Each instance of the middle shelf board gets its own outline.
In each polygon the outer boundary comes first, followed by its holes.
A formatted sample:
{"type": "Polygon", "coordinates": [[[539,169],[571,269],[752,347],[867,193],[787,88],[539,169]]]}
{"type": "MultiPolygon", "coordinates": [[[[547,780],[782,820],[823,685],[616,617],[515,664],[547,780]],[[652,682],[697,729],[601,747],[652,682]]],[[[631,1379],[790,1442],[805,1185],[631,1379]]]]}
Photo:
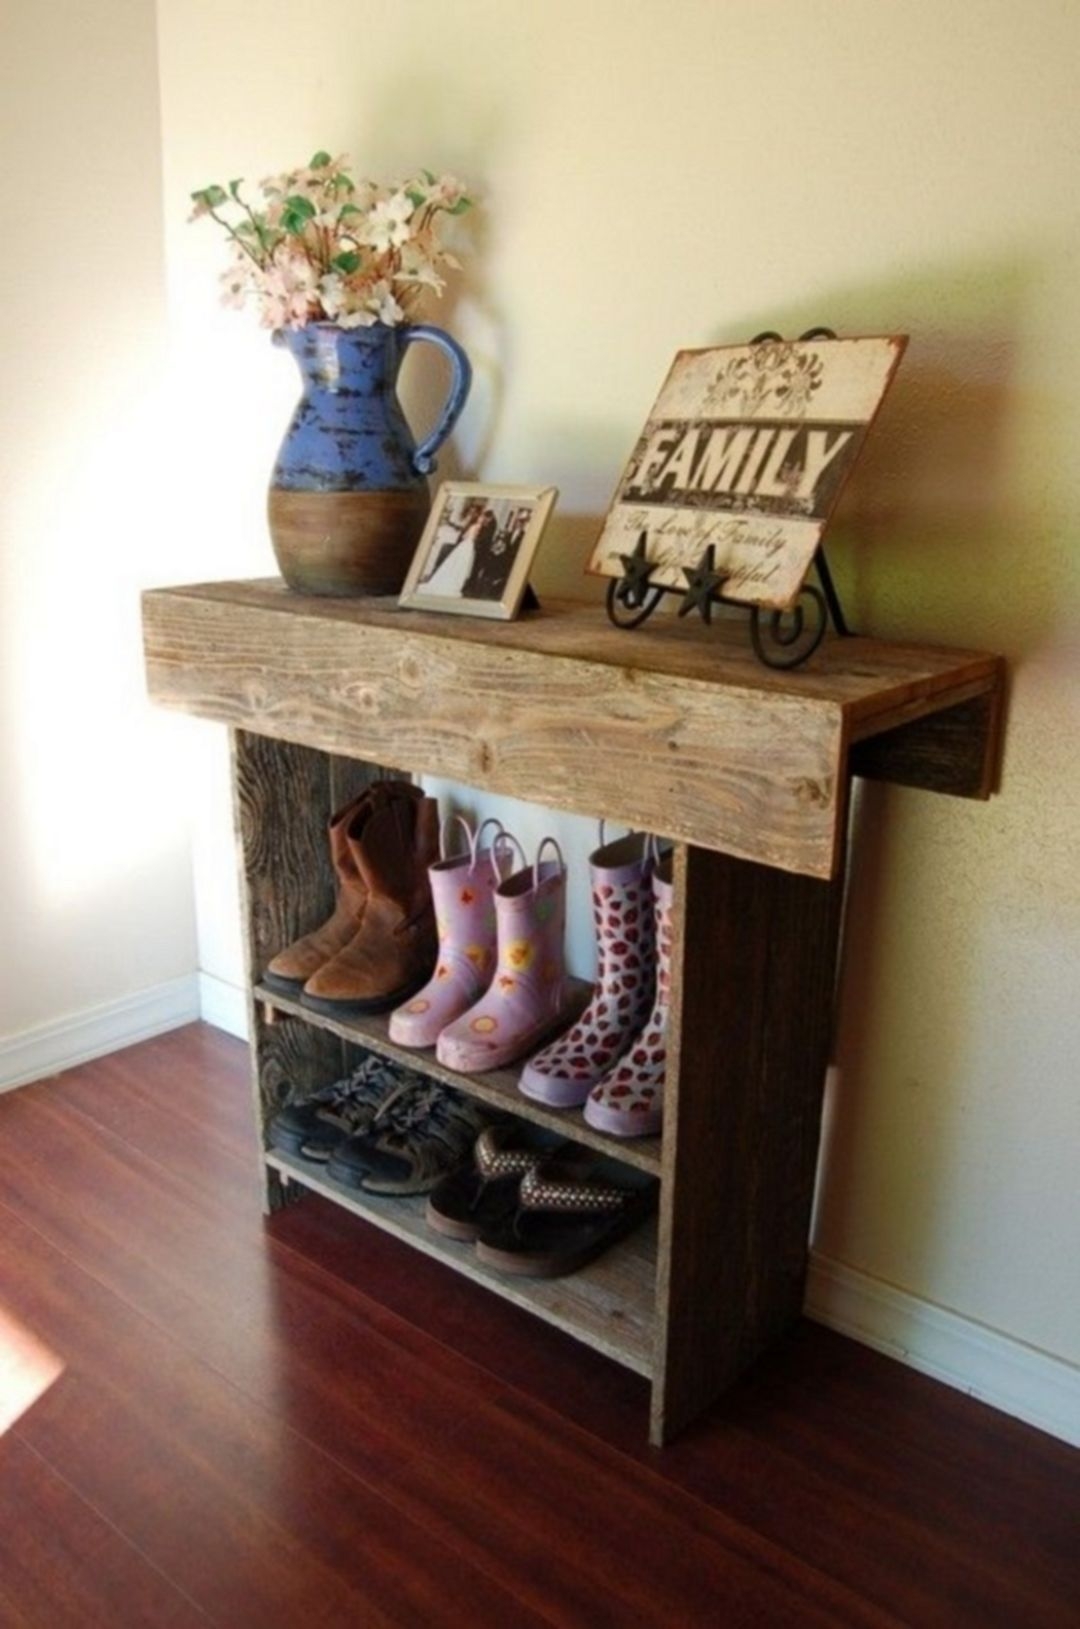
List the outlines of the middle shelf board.
{"type": "Polygon", "coordinates": [[[266,1008],[300,1020],[432,1078],[493,1107],[562,1134],[574,1142],[594,1149],[620,1162],[659,1177],[661,1168],[661,1137],[618,1138],[595,1130],[586,1123],[581,1110],[553,1109],[526,1097],[516,1088],[521,1065],[477,1075],[462,1074],[439,1064],[432,1051],[417,1052],[393,1043],[388,1036],[389,1020],[385,1014],[346,1020],[332,1018],[307,1009],[300,1002],[257,984],[253,997],[266,1008]]]}
{"type": "Polygon", "coordinates": [[[430,1229],[425,1222],[425,1197],[388,1198],[346,1188],[330,1179],[323,1168],[301,1158],[270,1150],[265,1156],[267,1165],[289,1179],[390,1233],[545,1320],[648,1379],[653,1373],[656,1285],[656,1221],[652,1217],[589,1265],[560,1279],[533,1279],[501,1274],[478,1260],[473,1246],[450,1239],[430,1229]]]}

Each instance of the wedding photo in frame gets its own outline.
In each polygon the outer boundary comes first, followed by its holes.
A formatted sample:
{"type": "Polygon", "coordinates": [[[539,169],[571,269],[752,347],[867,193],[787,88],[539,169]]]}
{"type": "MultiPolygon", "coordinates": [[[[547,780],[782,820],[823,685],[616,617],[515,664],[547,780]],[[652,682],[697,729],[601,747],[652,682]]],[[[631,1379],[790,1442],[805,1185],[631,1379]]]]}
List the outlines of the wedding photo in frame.
{"type": "Polygon", "coordinates": [[[527,588],[529,572],[546,524],[557,497],[557,489],[449,481],[441,485],[399,598],[400,606],[509,620],[517,616],[527,588]]]}

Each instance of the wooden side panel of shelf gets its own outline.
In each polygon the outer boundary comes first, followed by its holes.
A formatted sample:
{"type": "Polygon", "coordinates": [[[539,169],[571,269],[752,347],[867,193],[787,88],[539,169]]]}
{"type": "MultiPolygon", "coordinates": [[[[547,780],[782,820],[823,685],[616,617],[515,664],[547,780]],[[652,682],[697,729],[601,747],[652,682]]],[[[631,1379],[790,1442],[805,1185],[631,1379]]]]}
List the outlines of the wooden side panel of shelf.
{"type": "MultiPolygon", "coordinates": [[[[245,955],[249,991],[271,958],[293,940],[317,926],[333,909],[334,885],[326,835],[330,814],[381,773],[373,767],[308,748],[239,730],[231,730],[235,825],[239,851],[245,955]]],[[[341,1039],[292,1019],[269,1021],[263,1007],[248,997],[255,1112],[260,1135],[292,1084],[311,1090],[342,1074],[347,1059],[341,1039]]],[[[266,1210],[273,1211],[297,1195],[284,1189],[276,1173],[260,1160],[266,1210]]]]}
{"type": "Polygon", "coordinates": [[[800,1316],[825,1080],[832,1032],[843,883],[798,876],[718,853],[685,846],[677,851],[675,929],[659,1254],[657,1361],[650,1436],[658,1445],[672,1438],[800,1316]]]}
{"type": "Polygon", "coordinates": [[[1004,682],[989,691],[982,692],[927,717],[898,723],[895,727],[853,743],[848,760],[850,772],[857,776],[959,796],[986,799],[996,789],[1000,769],[1005,703],[1004,682]]]}

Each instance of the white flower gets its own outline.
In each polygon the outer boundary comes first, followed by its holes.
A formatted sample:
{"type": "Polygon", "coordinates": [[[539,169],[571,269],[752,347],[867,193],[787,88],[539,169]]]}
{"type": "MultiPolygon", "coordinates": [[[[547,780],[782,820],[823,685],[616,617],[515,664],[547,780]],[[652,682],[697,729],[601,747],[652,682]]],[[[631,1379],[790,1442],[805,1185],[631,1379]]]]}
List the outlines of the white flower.
{"type": "Polygon", "coordinates": [[[414,206],[405,193],[398,190],[389,200],[380,200],[373,209],[366,224],[365,241],[380,253],[401,246],[412,236],[410,221],[414,206]]]}
{"type": "Polygon", "coordinates": [[[384,187],[367,180],[354,181],[346,157],[326,158],[326,162],[315,162],[262,180],[259,200],[249,209],[241,194],[242,181],[208,188],[192,196],[193,220],[211,214],[233,235],[229,268],[221,278],[222,301],[233,307],[252,302],[267,329],[295,328],[323,318],[349,328],[400,324],[425,290],[444,291],[444,270],[457,264],[436,239],[435,218],[441,211],[456,213],[465,196],[464,184],[452,176],[435,177],[430,170],[384,187]],[[288,203],[295,196],[310,203],[312,214],[305,218],[304,207],[288,203]]]}
{"type": "Polygon", "coordinates": [[[391,326],[405,319],[405,312],[395,299],[390,283],[385,280],[381,280],[374,285],[366,302],[368,309],[374,311],[380,321],[391,326]]]}
{"type": "Polygon", "coordinates": [[[339,314],[344,311],[347,297],[345,285],[342,278],[337,273],[331,273],[322,277],[319,284],[319,297],[327,317],[331,320],[336,320],[339,314]]]}
{"type": "Polygon", "coordinates": [[[406,246],[402,253],[401,271],[395,274],[394,282],[411,286],[428,287],[441,295],[445,287],[445,280],[439,275],[432,260],[415,244],[406,246]]]}
{"type": "Polygon", "coordinates": [[[377,319],[376,312],[365,309],[360,309],[339,315],[336,320],[338,326],[344,329],[373,326],[377,319]]]}

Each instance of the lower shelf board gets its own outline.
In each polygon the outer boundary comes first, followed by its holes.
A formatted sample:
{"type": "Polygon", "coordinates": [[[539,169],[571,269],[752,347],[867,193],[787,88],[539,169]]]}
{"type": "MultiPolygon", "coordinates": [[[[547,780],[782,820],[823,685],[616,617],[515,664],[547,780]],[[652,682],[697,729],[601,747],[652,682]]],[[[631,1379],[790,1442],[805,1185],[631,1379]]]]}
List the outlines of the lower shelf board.
{"type": "MultiPolygon", "coordinates": [[[[661,1171],[661,1138],[657,1136],[634,1138],[616,1138],[587,1126],[580,1110],[554,1109],[523,1096],[516,1087],[521,1065],[477,1075],[463,1075],[438,1063],[432,1051],[418,1052],[397,1045],[390,1040],[388,1014],[370,1015],[361,1019],[341,1020],[311,1011],[294,998],[284,996],[265,986],[255,985],[254,999],[270,1011],[292,1018],[373,1051],[397,1063],[416,1070],[486,1104],[565,1135],[572,1140],[658,1177],[661,1171]]],[[[577,980],[579,998],[583,1007],[591,988],[577,980]]]]}
{"type": "Polygon", "coordinates": [[[473,1246],[448,1239],[428,1228],[424,1218],[426,1202],[423,1197],[383,1198],[340,1186],[310,1162],[276,1151],[265,1153],[266,1163],[280,1174],[405,1241],[645,1377],[653,1374],[656,1282],[656,1219],[651,1219],[585,1269],[559,1279],[529,1279],[500,1274],[477,1260],[473,1246]]]}

